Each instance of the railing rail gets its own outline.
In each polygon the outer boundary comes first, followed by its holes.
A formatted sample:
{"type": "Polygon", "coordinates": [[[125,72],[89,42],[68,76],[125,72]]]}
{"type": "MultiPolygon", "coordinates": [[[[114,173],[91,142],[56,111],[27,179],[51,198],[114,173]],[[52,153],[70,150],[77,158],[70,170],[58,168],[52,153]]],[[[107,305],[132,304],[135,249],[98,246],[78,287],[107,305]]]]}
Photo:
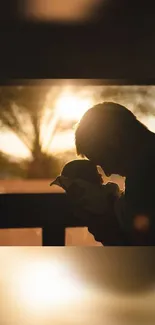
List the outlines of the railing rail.
{"type": "Polygon", "coordinates": [[[66,196],[64,193],[40,193],[35,194],[0,194],[0,229],[21,228],[42,228],[42,242],[43,246],[65,246],[65,229],[68,227],[84,227],[85,225],[80,218],[75,218],[72,213],[71,209],[66,196]]]}

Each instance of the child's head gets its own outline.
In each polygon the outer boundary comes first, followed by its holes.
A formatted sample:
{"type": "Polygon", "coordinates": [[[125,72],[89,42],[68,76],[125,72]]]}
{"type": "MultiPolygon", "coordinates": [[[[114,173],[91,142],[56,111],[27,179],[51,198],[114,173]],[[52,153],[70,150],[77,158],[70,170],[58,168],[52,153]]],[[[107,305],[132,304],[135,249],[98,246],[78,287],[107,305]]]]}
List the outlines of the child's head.
{"type": "Polygon", "coordinates": [[[96,166],[91,162],[88,160],[80,159],[82,160],[75,160],[71,161],[65,165],[62,171],[61,175],[71,179],[80,179],[96,184],[101,185],[103,182],[101,174],[98,171],[97,166],[96,166]]]}

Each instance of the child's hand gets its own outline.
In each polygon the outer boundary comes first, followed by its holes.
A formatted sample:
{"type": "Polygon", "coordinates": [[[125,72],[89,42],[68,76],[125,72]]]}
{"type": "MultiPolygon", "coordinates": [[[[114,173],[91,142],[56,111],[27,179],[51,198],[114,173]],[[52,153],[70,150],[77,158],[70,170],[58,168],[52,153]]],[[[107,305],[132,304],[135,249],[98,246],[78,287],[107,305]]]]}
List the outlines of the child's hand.
{"type": "Polygon", "coordinates": [[[108,214],[111,209],[112,199],[115,200],[115,197],[118,196],[118,189],[116,184],[116,186],[108,185],[110,184],[99,186],[94,185],[82,180],[75,180],[66,192],[68,196],[75,208],[76,210],[76,207],[80,208],[81,210],[94,215],[101,215],[108,214]]]}

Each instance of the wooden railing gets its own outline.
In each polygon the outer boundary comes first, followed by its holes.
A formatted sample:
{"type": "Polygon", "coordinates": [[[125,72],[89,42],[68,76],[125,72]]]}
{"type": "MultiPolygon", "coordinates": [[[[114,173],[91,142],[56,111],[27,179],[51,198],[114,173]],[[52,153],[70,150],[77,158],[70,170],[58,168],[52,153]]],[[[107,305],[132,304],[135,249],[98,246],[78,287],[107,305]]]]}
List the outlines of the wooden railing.
{"type": "Polygon", "coordinates": [[[41,193],[37,194],[0,194],[0,229],[7,229],[14,228],[18,229],[23,228],[42,228],[42,242],[43,246],[65,246],[65,229],[75,227],[84,227],[85,225],[80,218],[75,218],[72,212],[66,196],[64,193],[41,193]]]}

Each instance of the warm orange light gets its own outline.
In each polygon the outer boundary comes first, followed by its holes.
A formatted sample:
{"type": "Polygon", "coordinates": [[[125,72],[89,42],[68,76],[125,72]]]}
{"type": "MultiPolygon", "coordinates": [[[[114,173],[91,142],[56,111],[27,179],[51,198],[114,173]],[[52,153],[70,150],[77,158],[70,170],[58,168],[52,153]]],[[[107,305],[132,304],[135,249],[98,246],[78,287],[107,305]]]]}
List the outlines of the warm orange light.
{"type": "Polygon", "coordinates": [[[23,304],[24,308],[40,311],[46,310],[50,308],[55,308],[80,301],[83,297],[84,289],[80,283],[77,280],[73,279],[73,275],[67,266],[57,261],[51,261],[44,259],[45,260],[32,261],[28,263],[21,268],[17,279],[15,279],[15,289],[18,294],[18,298],[23,304]]]}
{"type": "Polygon", "coordinates": [[[68,92],[66,91],[62,93],[58,99],[56,104],[56,108],[60,117],[61,118],[67,120],[74,120],[78,121],[87,110],[92,106],[93,106],[93,101],[91,97],[85,97],[79,94],[77,95],[71,92],[68,92]]]}
{"type": "Polygon", "coordinates": [[[144,232],[148,230],[150,224],[149,217],[146,215],[137,215],[134,219],[134,227],[137,231],[144,232]]]}

